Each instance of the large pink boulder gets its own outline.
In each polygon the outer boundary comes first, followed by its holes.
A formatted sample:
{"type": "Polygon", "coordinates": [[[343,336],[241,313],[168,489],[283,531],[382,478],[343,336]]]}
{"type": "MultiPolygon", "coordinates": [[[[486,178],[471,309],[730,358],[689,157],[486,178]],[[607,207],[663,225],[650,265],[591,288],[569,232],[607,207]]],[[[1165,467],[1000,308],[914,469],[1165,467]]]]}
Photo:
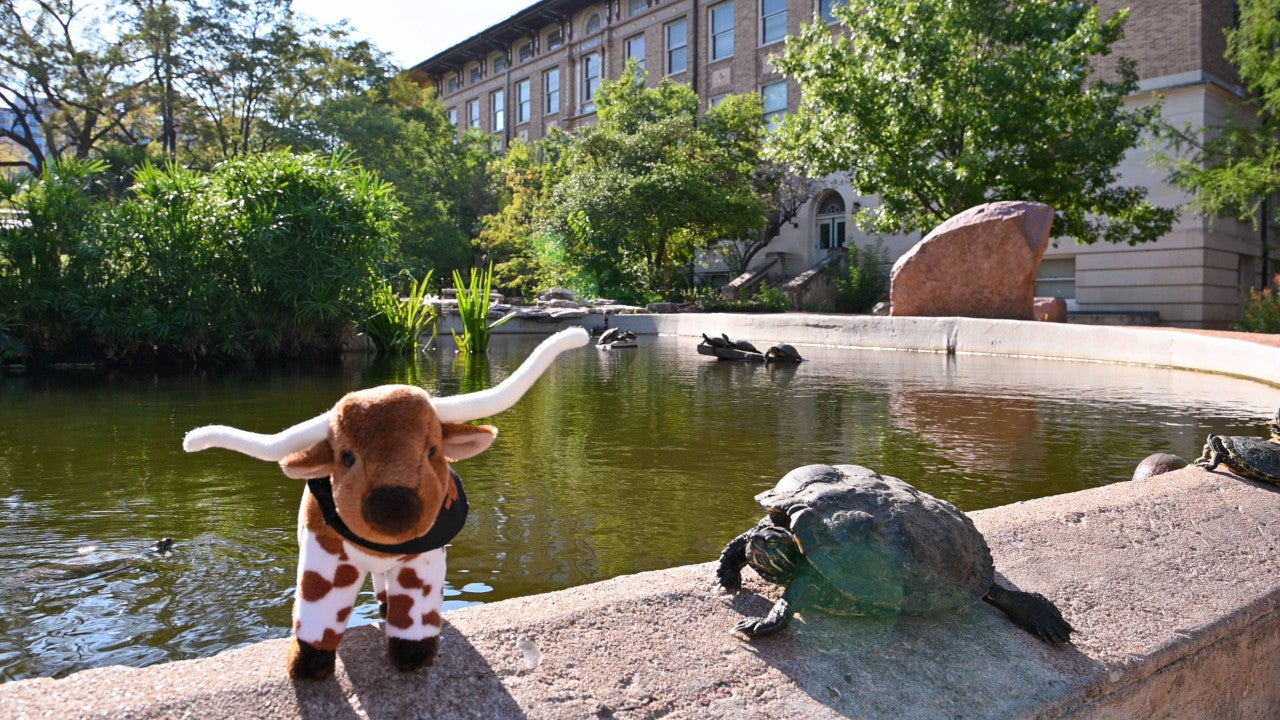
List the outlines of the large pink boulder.
{"type": "Polygon", "coordinates": [[[1039,265],[1048,246],[1054,211],[1042,203],[1001,201],[976,206],[951,218],[933,230],[895,263],[891,277],[891,314],[895,316],[958,316],[1033,320],[1035,280],[1039,265]]]}

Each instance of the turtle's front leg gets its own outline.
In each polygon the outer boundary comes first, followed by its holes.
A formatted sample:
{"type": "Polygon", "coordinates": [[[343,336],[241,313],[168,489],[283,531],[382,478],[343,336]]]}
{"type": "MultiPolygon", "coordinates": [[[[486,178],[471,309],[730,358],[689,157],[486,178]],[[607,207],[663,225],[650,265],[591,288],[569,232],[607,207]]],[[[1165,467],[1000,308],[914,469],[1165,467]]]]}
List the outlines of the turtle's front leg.
{"type": "Polygon", "coordinates": [[[1215,469],[1227,455],[1224,448],[1221,447],[1221,442],[1216,435],[1208,435],[1208,437],[1200,458],[1195,460],[1194,464],[1210,471],[1215,469]]]}
{"type": "Polygon", "coordinates": [[[731,592],[739,590],[742,584],[741,577],[741,570],[747,564],[746,549],[748,542],[748,534],[744,533],[728,543],[721,554],[716,574],[719,584],[726,590],[731,592]]]}
{"type": "Polygon", "coordinates": [[[790,588],[774,605],[766,617],[749,617],[739,622],[733,627],[733,631],[742,633],[753,638],[774,634],[787,626],[794,615],[789,598],[790,588]]]}

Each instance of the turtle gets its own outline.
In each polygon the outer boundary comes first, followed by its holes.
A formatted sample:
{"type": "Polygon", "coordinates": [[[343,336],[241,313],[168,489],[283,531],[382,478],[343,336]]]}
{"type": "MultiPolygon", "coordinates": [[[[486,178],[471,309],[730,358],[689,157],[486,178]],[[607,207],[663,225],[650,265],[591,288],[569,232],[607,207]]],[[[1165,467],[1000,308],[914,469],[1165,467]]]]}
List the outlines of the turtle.
{"type": "Polygon", "coordinates": [[[703,343],[714,348],[729,348],[733,347],[732,342],[728,340],[727,336],[723,336],[720,338],[709,337],[706,333],[702,333],[703,343]]]}
{"type": "Polygon", "coordinates": [[[1271,484],[1280,485],[1280,408],[1268,425],[1271,438],[1244,436],[1223,436],[1212,434],[1208,436],[1201,456],[1193,464],[1212,471],[1220,464],[1225,465],[1230,471],[1242,477],[1271,484]]]}
{"type": "Polygon", "coordinates": [[[766,361],[781,362],[802,362],[802,358],[798,352],[793,346],[784,343],[773,346],[764,354],[766,361]]]}
{"type": "Polygon", "coordinates": [[[766,617],[748,617],[732,628],[751,638],[772,634],[784,629],[796,612],[811,609],[839,615],[920,614],[952,610],[984,600],[1003,611],[1015,624],[1051,644],[1068,643],[1073,629],[1055,605],[1041,594],[1004,588],[995,582],[994,562],[984,538],[967,516],[951,504],[923,492],[901,480],[861,466],[813,464],[796,468],[754,499],[769,513],[753,528],[729,542],[720,556],[716,574],[719,585],[731,592],[741,589],[741,569],[748,564],[765,580],[786,588],[766,617]]]}

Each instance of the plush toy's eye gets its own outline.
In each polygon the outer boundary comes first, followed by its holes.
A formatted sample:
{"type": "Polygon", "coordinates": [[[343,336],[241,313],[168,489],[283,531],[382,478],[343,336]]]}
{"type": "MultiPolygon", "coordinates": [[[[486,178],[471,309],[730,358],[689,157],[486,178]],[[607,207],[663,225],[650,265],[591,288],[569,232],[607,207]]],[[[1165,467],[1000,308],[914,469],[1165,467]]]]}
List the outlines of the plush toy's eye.
{"type": "Polygon", "coordinates": [[[344,466],[351,467],[355,464],[356,460],[354,453],[350,450],[343,450],[341,454],[341,460],[344,466]]]}
{"type": "Polygon", "coordinates": [[[428,459],[433,459],[436,454],[436,446],[431,446],[428,450],[428,459]]]}

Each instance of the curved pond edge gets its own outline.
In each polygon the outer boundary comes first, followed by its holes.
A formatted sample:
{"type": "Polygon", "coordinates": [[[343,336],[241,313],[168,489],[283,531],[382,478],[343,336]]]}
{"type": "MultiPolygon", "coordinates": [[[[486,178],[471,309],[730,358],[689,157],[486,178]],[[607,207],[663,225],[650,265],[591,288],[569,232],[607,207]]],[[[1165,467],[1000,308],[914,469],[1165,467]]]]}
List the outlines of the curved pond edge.
{"type": "MultiPolygon", "coordinates": [[[[353,628],[340,648],[339,675],[330,681],[294,685],[283,673],[288,640],[266,641],[203,659],[145,667],[86,670],[63,679],[24,680],[0,685],[1,717],[202,718],[836,717],[1001,718],[1267,717],[1280,703],[1280,489],[1193,467],[1142,481],[1131,481],[972,513],[1007,584],[1051,596],[1077,631],[1072,646],[1053,648],[1020,631],[984,603],[953,614],[894,619],[810,617],[782,635],[750,642],[726,631],[743,613],[763,613],[777,593],[748,574],[747,589],[732,598],[714,590],[711,563],[633,575],[551,593],[447,612],[441,655],[429,670],[405,675],[390,669],[376,627],[353,628]]],[[[704,331],[754,341],[1001,354],[1137,363],[1217,372],[1275,383],[1280,347],[1171,331],[961,319],[865,318],[807,315],[617,316],[610,323],[647,332],[695,336],[704,331]]]]}
{"type": "MultiPolygon", "coordinates": [[[[772,343],[948,353],[994,355],[1142,365],[1233,375],[1280,387],[1280,345],[1178,330],[969,318],[880,317],[857,315],[782,314],[687,314],[616,315],[610,318],[610,325],[640,333],[700,337],[703,332],[712,335],[727,334],[735,340],[749,340],[763,349],[772,343]]],[[[604,320],[590,315],[587,327],[599,327],[604,320]]],[[[510,330],[527,332],[533,322],[510,330]]]]}

